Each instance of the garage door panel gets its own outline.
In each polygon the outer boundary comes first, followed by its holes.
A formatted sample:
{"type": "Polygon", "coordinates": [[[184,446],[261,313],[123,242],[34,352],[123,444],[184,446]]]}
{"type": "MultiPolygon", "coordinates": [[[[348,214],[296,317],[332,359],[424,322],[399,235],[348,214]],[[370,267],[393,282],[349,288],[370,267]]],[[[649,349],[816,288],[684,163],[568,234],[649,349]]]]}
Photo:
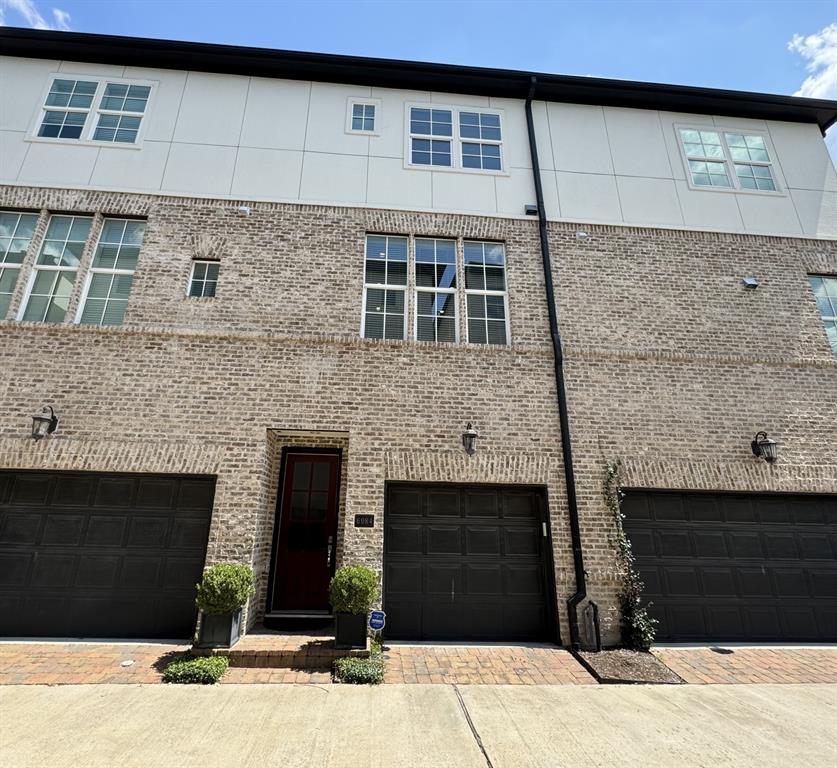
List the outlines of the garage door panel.
{"type": "Polygon", "coordinates": [[[62,588],[73,584],[77,558],[74,554],[51,553],[43,552],[33,556],[33,561],[31,577],[31,585],[38,587],[47,587],[62,588]]]}
{"type": "Polygon", "coordinates": [[[64,513],[59,515],[50,514],[46,516],[46,520],[40,543],[47,546],[51,545],[62,546],[75,546],[80,545],[86,517],[81,514],[74,514],[64,513]]]}
{"type": "Polygon", "coordinates": [[[542,508],[538,490],[501,487],[449,485],[393,484],[388,487],[385,520],[384,606],[387,613],[387,636],[393,639],[435,640],[541,640],[547,637],[551,620],[540,513],[542,508]],[[423,541],[424,547],[406,546],[404,541],[423,541]]]}
{"type": "Polygon", "coordinates": [[[459,553],[462,551],[461,528],[458,526],[441,526],[435,525],[426,527],[426,535],[427,547],[426,551],[428,555],[445,555],[459,553]]]}
{"type": "Polygon", "coordinates": [[[84,546],[101,547],[118,547],[122,545],[125,535],[127,524],[127,518],[123,516],[91,515],[88,519],[88,523],[84,538],[84,546]]]}
{"type": "Polygon", "coordinates": [[[64,477],[58,476],[55,481],[54,492],[50,504],[57,507],[72,506],[80,506],[85,507],[89,505],[91,496],[95,483],[94,478],[77,476],[68,476],[64,477]]]}
{"type": "Polygon", "coordinates": [[[540,550],[540,542],[542,535],[539,529],[530,527],[512,527],[508,526],[504,528],[504,551],[506,556],[517,557],[538,557],[540,550]]]}
{"type": "Polygon", "coordinates": [[[466,554],[473,555],[500,555],[500,532],[498,527],[494,526],[477,527],[469,526],[465,528],[466,554]]]}
{"type": "Polygon", "coordinates": [[[134,506],[135,488],[136,480],[131,478],[110,477],[100,477],[97,485],[94,502],[94,506],[112,508],[129,508],[134,506]]]}
{"type": "Polygon", "coordinates": [[[503,595],[503,578],[502,567],[498,564],[472,564],[465,565],[466,585],[468,594],[479,595],[503,595]]]}
{"type": "Polygon", "coordinates": [[[42,515],[34,513],[9,512],[0,523],[0,545],[7,544],[33,544],[37,541],[42,519],[42,515]]]}
{"type": "Polygon", "coordinates": [[[5,586],[18,586],[26,583],[31,558],[28,553],[5,553],[0,555],[0,587],[5,586]]]}
{"type": "Polygon", "coordinates": [[[13,479],[9,502],[10,505],[33,505],[42,506],[46,504],[52,484],[52,478],[44,477],[37,475],[18,475],[13,479]]]}
{"type": "Polygon", "coordinates": [[[679,493],[656,491],[627,491],[625,529],[633,546],[646,598],[654,601],[651,613],[660,619],[657,640],[740,641],[836,641],[837,633],[837,496],[752,495],[679,493]],[[643,514],[634,519],[630,510],[651,509],[652,519],[643,514]],[[721,509],[720,519],[709,519],[712,508],[721,509]],[[655,548],[648,547],[649,533],[655,536],[655,548]],[[686,551],[685,540],[692,542],[693,552],[686,551]],[[687,513],[678,523],[684,508],[687,513]]]}
{"type": "Polygon", "coordinates": [[[6,492],[0,502],[0,569],[7,578],[0,577],[0,605],[15,605],[14,614],[0,619],[0,634],[19,636],[188,638],[194,626],[195,585],[203,571],[214,487],[212,478],[81,473],[0,471],[0,479],[6,492]],[[190,498],[192,506],[180,510],[178,499],[190,498]],[[186,494],[181,493],[182,485],[188,485],[186,494]],[[202,498],[203,509],[195,503],[202,498]]]}
{"type": "Polygon", "coordinates": [[[418,555],[423,552],[423,532],[421,526],[413,524],[392,523],[388,529],[388,534],[386,546],[386,551],[395,554],[413,554],[418,555]]]}

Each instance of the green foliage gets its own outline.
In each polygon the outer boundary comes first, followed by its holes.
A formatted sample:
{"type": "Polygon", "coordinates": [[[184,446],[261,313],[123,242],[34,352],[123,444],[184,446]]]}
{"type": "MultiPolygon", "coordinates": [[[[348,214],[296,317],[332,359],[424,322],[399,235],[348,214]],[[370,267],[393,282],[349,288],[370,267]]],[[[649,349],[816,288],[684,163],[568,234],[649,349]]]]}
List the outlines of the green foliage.
{"type": "Polygon", "coordinates": [[[167,683],[194,684],[212,684],[217,683],[227,670],[229,663],[228,658],[224,656],[211,656],[194,658],[186,656],[170,663],[165,669],[163,675],[163,681],[167,683]]]}
{"type": "Polygon", "coordinates": [[[246,565],[231,563],[220,563],[205,570],[201,583],[197,585],[197,594],[196,603],[199,609],[207,614],[220,614],[231,613],[242,607],[255,592],[255,580],[252,568],[246,565]]]}
{"type": "Polygon", "coordinates": [[[380,644],[375,643],[372,648],[369,658],[344,657],[336,659],[334,663],[335,675],[340,682],[350,684],[380,684],[384,681],[385,662],[380,644]]]}
{"type": "Polygon", "coordinates": [[[618,599],[621,617],[620,626],[623,646],[635,650],[648,651],[655,640],[657,620],[652,618],[647,611],[651,603],[643,605],[641,598],[644,585],[637,570],[631,544],[624,531],[624,515],[621,510],[621,500],[624,496],[621,487],[622,462],[617,462],[607,465],[604,489],[606,502],[615,520],[617,533],[617,553],[622,571],[622,585],[618,594],[618,599]]]}
{"type": "Polygon", "coordinates": [[[378,578],[374,571],[363,566],[343,566],[337,570],[329,585],[329,600],[335,612],[359,615],[365,615],[377,601],[379,596],[378,578]]]}

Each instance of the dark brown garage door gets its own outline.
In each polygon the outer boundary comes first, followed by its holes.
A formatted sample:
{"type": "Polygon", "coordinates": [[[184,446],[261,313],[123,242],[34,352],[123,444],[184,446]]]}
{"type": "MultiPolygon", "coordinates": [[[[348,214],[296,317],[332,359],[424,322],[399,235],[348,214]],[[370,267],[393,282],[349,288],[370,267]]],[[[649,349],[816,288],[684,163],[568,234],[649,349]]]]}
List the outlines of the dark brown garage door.
{"type": "Polygon", "coordinates": [[[187,638],[192,633],[195,615],[195,585],[203,570],[214,491],[214,479],[197,477],[0,471],[0,636],[187,638]]]}
{"type": "Polygon", "coordinates": [[[555,640],[553,629],[548,527],[545,523],[546,506],[542,491],[526,488],[438,485],[396,484],[388,486],[385,517],[384,606],[387,613],[386,638],[420,640],[555,640]]]}
{"type": "Polygon", "coordinates": [[[837,496],[809,496],[681,493],[653,491],[628,491],[623,502],[626,529],[646,588],[645,596],[654,603],[651,613],[660,621],[657,638],[661,641],[837,641],[837,496]]]}

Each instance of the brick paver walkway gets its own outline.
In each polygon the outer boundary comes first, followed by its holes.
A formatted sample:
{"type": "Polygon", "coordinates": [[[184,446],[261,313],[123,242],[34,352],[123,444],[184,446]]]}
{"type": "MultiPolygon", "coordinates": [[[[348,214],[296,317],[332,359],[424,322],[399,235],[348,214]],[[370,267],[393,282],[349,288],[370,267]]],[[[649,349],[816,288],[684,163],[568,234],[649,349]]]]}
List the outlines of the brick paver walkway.
{"type": "Polygon", "coordinates": [[[60,643],[0,643],[0,685],[29,684],[40,684],[153,683],[160,682],[165,664],[188,649],[188,645],[165,644],[103,643],[60,643]],[[126,667],[122,663],[130,661],[134,662],[126,667]]]}
{"type": "Polygon", "coordinates": [[[556,647],[500,646],[421,646],[389,645],[385,653],[387,660],[385,683],[507,684],[595,684],[595,680],[567,651],[556,647]]]}
{"type": "Polygon", "coordinates": [[[697,684],[805,683],[837,683],[837,648],[820,648],[718,647],[716,651],[709,647],[689,648],[660,648],[652,650],[659,659],[688,683],[697,684]]]}

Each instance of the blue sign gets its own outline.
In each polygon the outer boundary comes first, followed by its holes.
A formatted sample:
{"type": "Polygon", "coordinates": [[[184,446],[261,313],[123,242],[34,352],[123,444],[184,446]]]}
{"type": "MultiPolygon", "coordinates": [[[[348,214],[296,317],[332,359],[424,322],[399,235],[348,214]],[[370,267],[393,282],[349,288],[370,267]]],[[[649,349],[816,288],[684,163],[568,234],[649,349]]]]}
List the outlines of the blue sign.
{"type": "Polygon", "coordinates": [[[371,630],[378,631],[384,628],[385,624],[385,612],[381,611],[371,611],[368,623],[371,630]]]}

